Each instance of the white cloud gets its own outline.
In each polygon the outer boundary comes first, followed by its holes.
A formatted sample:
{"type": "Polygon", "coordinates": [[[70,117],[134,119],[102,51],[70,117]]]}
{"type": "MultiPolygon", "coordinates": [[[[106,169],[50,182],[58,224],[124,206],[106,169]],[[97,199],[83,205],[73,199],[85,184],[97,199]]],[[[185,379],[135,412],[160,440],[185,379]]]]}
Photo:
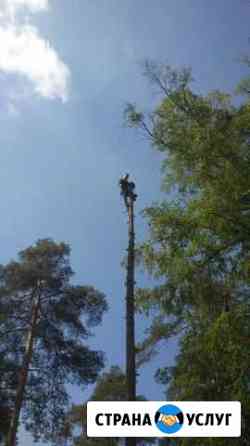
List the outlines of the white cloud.
{"type": "Polygon", "coordinates": [[[56,51],[47,40],[42,37],[36,27],[30,24],[31,13],[36,13],[43,10],[47,10],[49,6],[48,0],[0,0],[0,12],[1,16],[0,33],[0,72],[7,74],[16,75],[29,81],[33,88],[34,92],[45,98],[52,99],[59,98],[63,101],[66,101],[68,96],[68,88],[70,77],[70,73],[69,69],[60,58],[56,51]],[[19,23],[18,12],[21,7],[27,10],[25,19],[26,24],[19,23]],[[27,18],[29,23],[27,24],[27,18]]]}
{"type": "Polygon", "coordinates": [[[48,4],[48,0],[2,0],[6,9],[8,9],[13,13],[15,13],[19,9],[24,7],[28,9],[32,12],[34,13],[39,12],[43,10],[47,10],[49,5],[48,4]]]}
{"type": "Polygon", "coordinates": [[[6,73],[16,73],[27,77],[34,85],[35,91],[45,98],[60,98],[63,100],[67,100],[67,87],[69,76],[69,70],[59,58],[57,54],[50,44],[39,36],[38,31],[32,25],[26,25],[19,28],[11,25],[6,28],[0,28],[0,70],[6,73]]]}

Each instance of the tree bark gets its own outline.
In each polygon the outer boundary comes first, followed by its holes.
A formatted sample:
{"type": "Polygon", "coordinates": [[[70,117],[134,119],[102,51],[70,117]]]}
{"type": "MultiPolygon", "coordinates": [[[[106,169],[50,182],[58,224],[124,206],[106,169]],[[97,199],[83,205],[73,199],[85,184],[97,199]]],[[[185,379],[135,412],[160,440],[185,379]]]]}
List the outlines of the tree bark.
{"type": "MultiPolygon", "coordinates": [[[[136,401],[136,376],[135,353],[135,319],[134,296],[134,258],[134,245],[135,241],[134,226],[134,200],[131,195],[128,199],[128,221],[129,241],[128,250],[127,273],[126,313],[126,367],[127,389],[128,401],[136,401]]],[[[136,446],[136,438],[126,438],[126,446],[136,446]]]]}
{"type": "Polygon", "coordinates": [[[16,446],[16,440],[21,409],[23,403],[25,388],[27,382],[29,366],[30,366],[32,358],[34,341],[35,337],[35,331],[39,314],[40,300],[40,292],[38,289],[33,298],[32,311],[30,328],[28,332],[26,343],[25,350],[22,367],[19,373],[19,380],[17,390],[13,415],[11,420],[10,429],[8,434],[6,446],[16,446]]]}

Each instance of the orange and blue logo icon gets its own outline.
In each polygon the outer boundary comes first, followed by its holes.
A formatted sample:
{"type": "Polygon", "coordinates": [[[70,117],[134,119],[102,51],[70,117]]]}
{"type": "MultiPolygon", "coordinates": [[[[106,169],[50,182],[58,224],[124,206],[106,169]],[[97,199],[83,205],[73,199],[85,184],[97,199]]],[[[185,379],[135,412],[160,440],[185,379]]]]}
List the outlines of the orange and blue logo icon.
{"type": "Polygon", "coordinates": [[[184,420],[184,417],[182,412],[177,406],[168,404],[163,406],[156,412],[155,417],[155,421],[156,425],[161,432],[169,434],[174,434],[180,430],[182,428],[184,420]]]}

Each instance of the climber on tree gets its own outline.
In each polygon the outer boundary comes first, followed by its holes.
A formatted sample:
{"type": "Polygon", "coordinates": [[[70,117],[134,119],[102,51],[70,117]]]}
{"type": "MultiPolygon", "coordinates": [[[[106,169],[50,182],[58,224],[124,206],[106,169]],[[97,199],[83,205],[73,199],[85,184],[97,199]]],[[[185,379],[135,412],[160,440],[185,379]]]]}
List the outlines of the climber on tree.
{"type": "Polygon", "coordinates": [[[132,182],[128,181],[129,175],[130,174],[127,174],[122,177],[121,178],[119,182],[121,189],[121,195],[123,196],[126,207],[128,210],[129,204],[128,198],[129,199],[130,198],[134,201],[136,200],[137,196],[134,192],[135,187],[135,183],[131,181],[132,182]]]}

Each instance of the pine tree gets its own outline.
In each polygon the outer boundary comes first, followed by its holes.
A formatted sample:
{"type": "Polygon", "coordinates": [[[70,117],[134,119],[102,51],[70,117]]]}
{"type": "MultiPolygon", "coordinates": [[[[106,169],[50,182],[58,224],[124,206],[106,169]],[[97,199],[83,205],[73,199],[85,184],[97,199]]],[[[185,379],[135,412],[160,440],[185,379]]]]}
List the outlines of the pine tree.
{"type": "Polygon", "coordinates": [[[16,367],[5,367],[0,379],[2,383],[13,379],[15,392],[12,396],[11,415],[11,426],[7,442],[9,446],[14,446],[21,411],[26,428],[31,431],[35,439],[41,438],[52,441],[64,423],[65,414],[68,408],[69,398],[66,388],[67,383],[84,386],[95,381],[103,365],[103,354],[98,351],[91,351],[86,342],[91,333],[91,327],[101,322],[103,314],[107,309],[105,296],[91,286],[72,285],[70,281],[73,275],[69,261],[70,249],[68,245],[45,239],[19,253],[18,260],[1,267],[0,280],[0,307],[5,317],[0,324],[0,334],[1,340],[0,355],[4,355],[5,362],[14,363],[16,367]]]}

